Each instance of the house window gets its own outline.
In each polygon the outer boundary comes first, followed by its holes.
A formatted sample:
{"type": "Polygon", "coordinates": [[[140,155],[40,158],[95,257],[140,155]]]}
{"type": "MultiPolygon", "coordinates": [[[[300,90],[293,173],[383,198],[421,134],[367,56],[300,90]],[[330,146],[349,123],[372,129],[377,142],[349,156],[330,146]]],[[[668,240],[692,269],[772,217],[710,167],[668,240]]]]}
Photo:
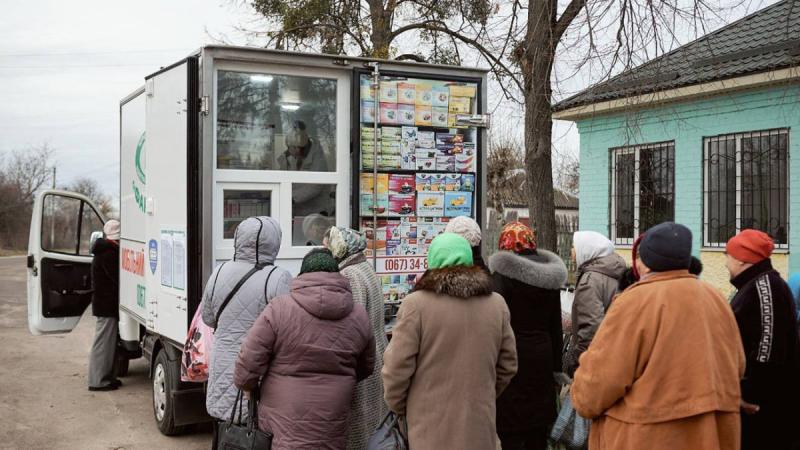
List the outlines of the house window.
{"type": "Polygon", "coordinates": [[[728,239],[741,230],[751,228],[761,230],[769,234],[774,240],[777,248],[788,248],[788,197],[789,193],[788,164],[788,129],[771,130],[715,136],[704,139],[704,246],[709,247],[724,247],[728,239]]]}
{"type": "Polygon", "coordinates": [[[611,182],[610,211],[610,234],[616,245],[629,245],[633,243],[638,234],[659,223],[674,220],[674,142],[664,142],[630,147],[615,148],[611,150],[610,178],[611,182]]]}

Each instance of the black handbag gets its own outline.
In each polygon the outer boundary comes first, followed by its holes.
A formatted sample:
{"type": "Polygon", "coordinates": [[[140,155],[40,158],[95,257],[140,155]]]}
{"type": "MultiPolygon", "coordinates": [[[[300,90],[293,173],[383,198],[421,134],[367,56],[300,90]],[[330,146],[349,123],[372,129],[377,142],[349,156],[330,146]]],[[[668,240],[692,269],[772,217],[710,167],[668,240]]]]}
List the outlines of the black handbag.
{"type": "Polygon", "coordinates": [[[218,439],[217,448],[221,450],[270,450],[273,436],[271,433],[259,430],[257,424],[258,420],[257,409],[258,400],[255,397],[259,394],[258,391],[254,391],[249,402],[249,419],[245,424],[242,419],[243,400],[243,391],[239,390],[229,420],[219,425],[218,439]],[[236,416],[238,406],[238,420],[234,423],[236,416]]]}

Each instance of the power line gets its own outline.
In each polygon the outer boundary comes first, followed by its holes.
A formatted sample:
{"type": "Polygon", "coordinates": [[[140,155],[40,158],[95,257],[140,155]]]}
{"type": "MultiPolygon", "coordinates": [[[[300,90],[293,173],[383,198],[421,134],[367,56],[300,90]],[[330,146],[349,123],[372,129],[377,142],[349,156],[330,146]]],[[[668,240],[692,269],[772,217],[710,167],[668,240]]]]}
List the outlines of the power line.
{"type": "Polygon", "coordinates": [[[127,50],[109,51],[97,52],[93,51],[79,52],[63,52],[41,53],[0,53],[0,57],[40,57],[63,56],[76,56],[99,55],[133,54],[136,53],[163,53],[177,51],[186,51],[186,49],[174,48],[176,49],[163,49],[141,50],[127,50]]]}

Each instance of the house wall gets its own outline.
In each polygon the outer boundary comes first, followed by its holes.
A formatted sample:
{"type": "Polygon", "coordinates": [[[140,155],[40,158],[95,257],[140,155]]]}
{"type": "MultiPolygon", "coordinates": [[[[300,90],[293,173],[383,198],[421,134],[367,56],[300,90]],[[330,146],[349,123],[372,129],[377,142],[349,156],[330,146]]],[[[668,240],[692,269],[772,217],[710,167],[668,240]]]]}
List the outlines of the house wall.
{"type": "Polygon", "coordinates": [[[724,255],[719,250],[709,251],[702,250],[703,191],[702,180],[703,158],[703,138],[720,134],[754,131],[777,128],[789,128],[790,162],[789,173],[790,213],[789,256],[776,256],[776,262],[783,274],[800,271],[800,85],[795,84],[750,91],[744,91],[681,103],[667,104],[646,110],[591,117],[577,122],[580,135],[580,182],[579,217],[581,229],[609,234],[609,148],[673,140],[675,144],[675,221],[689,226],[693,233],[693,250],[707,265],[709,280],[722,288],[728,285],[724,270],[724,255]]]}

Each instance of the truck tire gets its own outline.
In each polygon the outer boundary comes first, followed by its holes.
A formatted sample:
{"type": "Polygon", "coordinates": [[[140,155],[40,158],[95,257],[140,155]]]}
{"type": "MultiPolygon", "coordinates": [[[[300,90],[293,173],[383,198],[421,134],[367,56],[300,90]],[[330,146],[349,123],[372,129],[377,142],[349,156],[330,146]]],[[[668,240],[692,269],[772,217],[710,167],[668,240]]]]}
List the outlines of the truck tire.
{"type": "Polygon", "coordinates": [[[184,432],[186,427],[174,425],[173,403],[172,392],[177,389],[180,382],[180,373],[178,365],[175,361],[170,361],[162,348],[158,353],[154,361],[152,382],[153,390],[153,398],[154,418],[161,433],[167,436],[171,436],[180,434],[184,432]]]}

